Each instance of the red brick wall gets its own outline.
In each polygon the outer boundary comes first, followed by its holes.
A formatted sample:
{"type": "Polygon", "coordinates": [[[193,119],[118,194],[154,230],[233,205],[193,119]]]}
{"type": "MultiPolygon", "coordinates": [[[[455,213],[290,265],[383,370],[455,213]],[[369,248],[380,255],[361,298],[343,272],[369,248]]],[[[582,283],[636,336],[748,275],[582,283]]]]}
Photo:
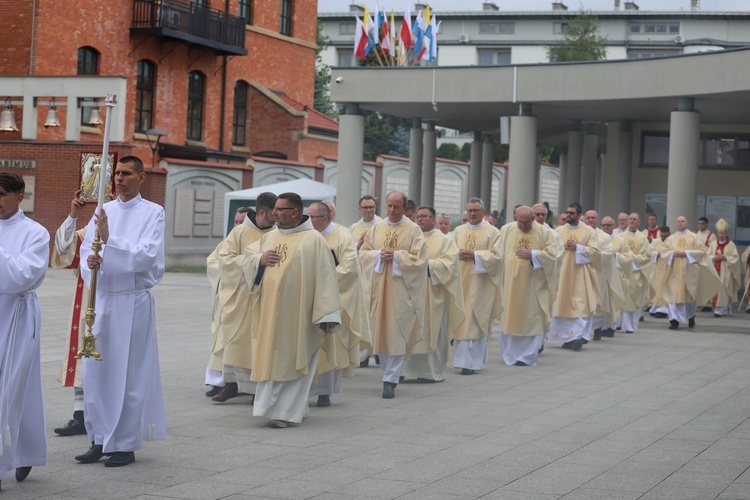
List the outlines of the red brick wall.
{"type": "Polygon", "coordinates": [[[308,137],[300,143],[299,150],[299,161],[306,163],[316,164],[318,156],[337,157],[338,153],[338,144],[337,142],[318,139],[308,137]]]}
{"type": "Polygon", "coordinates": [[[305,117],[294,117],[281,107],[254,88],[250,88],[250,112],[247,126],[257,132],[250,139],[249,146],[253,154],[273,151],[285,154],[290,161],[300,161],[300,150],[298,141],[294,140],[294,136],[301,136],[305,127],[305,117]]]}
{"type": "Polygon", "coordinates": [[[33,13],[32,0],[0,0],[0,39],[0,75],[29,75],[31,60],[31,40],[33,13]]]}

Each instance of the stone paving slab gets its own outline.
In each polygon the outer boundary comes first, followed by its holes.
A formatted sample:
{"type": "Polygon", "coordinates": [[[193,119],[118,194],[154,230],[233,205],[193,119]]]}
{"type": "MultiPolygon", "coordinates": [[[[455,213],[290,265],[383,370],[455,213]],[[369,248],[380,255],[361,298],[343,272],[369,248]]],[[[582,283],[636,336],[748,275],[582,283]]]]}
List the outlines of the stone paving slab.
{"type": "Polygon", "coordinates": [[[168,441],[147,443],[129,467],[117,469],[75,463],[73,456],[87,449],[86,436],[60,438],[51,431],[72,417],[73,391],[57,383],[74,280],[70,271],[50,270],[39,293],[43,309],[42,374],[47,419],[48,465],[34,468],[25,482],[5,481],[0,496],[14,499],[133,498],[154,500],[177,499],[410,499],[616,499],[750,499],[750,315],[742,313],[722,318],[699,312],[696,329],[667,330],[667,322],[646,317],[638,333],[590,343],[578,354],[548,343],[537,367],[507,367],[501,363],[496,336],[489,343],[489,363],[479,375],[465,378],[449,368],[443,384],[400,384],[392,401],[381,399],[380,368],[372,365],[344,382],[344,394],[333,397],[333,406],[323,409],[313,406],[301,427],[272,430],[265,420],[253,417],[248,395],[217,405],[204,396],[203,378],[208,357],[211,299],[207,280],[203,275],[168,273],[156,291],[160,356],[168,425],[168,441]]]}

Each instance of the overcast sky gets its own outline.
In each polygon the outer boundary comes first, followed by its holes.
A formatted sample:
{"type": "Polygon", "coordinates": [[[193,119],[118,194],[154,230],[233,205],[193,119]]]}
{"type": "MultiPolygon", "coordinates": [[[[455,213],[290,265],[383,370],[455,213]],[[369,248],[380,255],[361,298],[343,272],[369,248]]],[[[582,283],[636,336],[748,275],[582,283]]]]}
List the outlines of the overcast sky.
{"type": "MultiPolygon", "coordinates": [[[[494,3],[500,7],[501,11],[546,11],[551,10],[552,0],[494,0],[494,3]]],[[[434,0],[420,2],[429,4],[434,11],[439,15],[440,11],[468,11],[481,10],[483,0],[434,0]]],[[[690,10],[691,0],[635,0],[642,11],[661,11],[690,10]]],[[[700,11],[733,11],[750,10],[750,0],[700,0],[700,11]]],[[[577,10],[582,6],[588,10],[613,10],[615,0],[562,0],[573,11],[577,10]]],[[[318,0],[318,12],[347,12],[353,0],[318,0]]],[[[380,0],[380,7],[386,10],[403,11],[405,4],[405,0],[380,0]]],[[[370,9],[374,9],[376,5],[376,0],[354,0],[358,5],[366,4],[370,9]]],[[[410,9],[414,8],[415,0],[410,0],[410,9]]],[[[623,6],[626,0],[622,0],[623,6]]]]}

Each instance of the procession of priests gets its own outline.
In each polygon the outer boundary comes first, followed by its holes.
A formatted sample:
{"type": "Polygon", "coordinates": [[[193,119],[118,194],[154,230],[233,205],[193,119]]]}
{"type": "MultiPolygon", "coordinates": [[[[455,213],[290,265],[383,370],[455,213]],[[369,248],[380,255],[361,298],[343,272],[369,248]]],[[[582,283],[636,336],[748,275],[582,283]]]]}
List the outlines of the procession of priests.
{"type": "MultiPolygon", "coordinates": [[[[210,352],[205,374],[206,394],[217,404],[247,394],[253,415],[266,419],[274,429],[302,425],[313,396],[319,409],[345,403],[333,397],[345,392],[345,379],[374,364],[379,365],[383,399],[395,398],[398,385],[444,383],[450,374],[478,376],[489,361],[489,351],[495,344],[505,366],[535,367],[545,346],[581,353],[587,344],[618,336],[635,335],[646,311],[673,330],[696,327],[696,309],[708,305],[716,318],[729,315],[737,302],[749,312],[750,249],[741,254],[730,237],[731,227],[723,218],[715,222],[715,235],[704,217],[695,233],[684,215],[676,218],[673,232],[649,213],[645,229],[638,213],[602,217],[574,202],[567,206],[554,229],[547,224],[547,208],[542,204],[514,207],[513,220],[498,227],[485,213],[484,200],[470,197],[465,208],[465,222],[452,229],[450,216],[430,206],[418,206],[401,191],[391,191],[384,200],[385,217],[376,216],[378,204],[370,195],[359,199],[360,220],[348,227],[337,224],[335,207],[332,202],[315,202],[306,207],[298,193],[261,193],[253,205],[236,211],[233,228],[206,260],[212,296],[210,352]]],[[[156,332],[156,304],[152,291],[164,274],[164,209],[140,197],[145,175],[140,158],[122,157],[113,176],[117,194],[80,229],[76,223],[84,207],[77,191],[69,214],[53,238],[52,267],[73,269],[77,278],[59,382],[74,389],[74,418],[54,432],[63,437],[86,433],[91,448],[74,459],[88,465],[104,458],[107,468],[130,465],[145,441],[167,438],[156,332]],[[88,293],[96,287],[93,333],[104,361],[75,359],[86,323],[83,311],[88,293]],[[91,248],[93,239],[101,240],[104,248],[97,254],[91,248]]],[[[34,467],[46,464],[46,443],[40,372],[40,307],[36,295],[49,265],[50,235],[19,208],[25,194],[23,177],[0,172],[0,429],[2,433],[0,479],[23,481],[34,467]]]]}

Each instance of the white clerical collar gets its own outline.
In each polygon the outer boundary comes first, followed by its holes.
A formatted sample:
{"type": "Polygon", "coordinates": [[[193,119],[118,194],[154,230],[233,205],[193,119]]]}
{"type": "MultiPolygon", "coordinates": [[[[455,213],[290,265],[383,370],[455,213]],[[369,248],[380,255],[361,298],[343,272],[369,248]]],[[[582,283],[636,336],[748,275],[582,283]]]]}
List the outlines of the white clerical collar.
{"type": "Polygon", "coordinates": [[[724,240],[720,240],[719,239],[718,244],[722,244],[722,245],[727,243],[730,240],[728,239],[724,240]]]}
{"type": "Polygon", "coordinates": [[[15,214],[9,218],[4,220],[0,219],[0,225],[7,226],[13,225],[19,222],[25,218],[23,211],[19,208],[15,214]]]}
{"type": "Polygon", "coordinates": [[[330,222],[329,226],[328,226],[320,233],[325,236],[330,233],[334,229],[336,225],[334,222],[330,222]]]}
{"type": "Polygon", "coordinates": [[[433,235],[437,229],[438,228],[434,228],[431,230],[427,231],[423,231],[423,234],[425,238],[427,238],[433,235]]]}
{"type": "Polygon", "coordinates": [[[397,226],[403,223],[408,218],[404,215],[402,215],[402,217],[399,221],[395,222],[391,222],[390,219],[385,219],[388,225],[393,226],[397,226]]]}
{"type": "Polygon", "coordinates": [[[477,229],[481,227],[486,221],[483,219],[482,219],[479,224],[474,225],[469,222],[467,222],[467,225],[472,229],[477,229]]]}
{"type": "Polygon", "coordinates": [[[379,218],[376,214],[373,218],[373,220],[369,222],[365,222],[363,218],[360,219],[359,223],[361,226],[365,226],[368,227],[373,226],[378,222],[379,218]]]}
{"type": "Polygon", "coordinates": [[[301,224],[293,228],[288,229],[284,229],[277,226],[277,228],[282,234],[289,235],[308,230],[315,229],[312,225],[311,220],[308,216],[303,216],[301,224]]]}
{"type": "Polygon", "coordinates": [[[628,234],[632,235],[636,235],[638,232],[638,230],[632,231],[629,229],[627,230],[628,234]]]}
{"type": "Polygon", "coordinates": [[[121,208],[126,209],[131,208],[137,204],[142,200],[140,193],[137,195],[132,199],[126,202],[122,201],[118,196],[116,200],[118,204],[121,208]]]}

